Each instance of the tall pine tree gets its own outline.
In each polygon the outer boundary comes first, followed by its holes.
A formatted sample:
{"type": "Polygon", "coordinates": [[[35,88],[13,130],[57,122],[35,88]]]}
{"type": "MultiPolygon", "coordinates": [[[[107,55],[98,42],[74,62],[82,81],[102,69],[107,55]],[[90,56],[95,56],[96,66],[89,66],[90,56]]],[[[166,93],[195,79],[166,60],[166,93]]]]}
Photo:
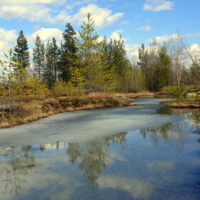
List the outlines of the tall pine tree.
{"type": "Polygon", "coordinates": [[[24,35],[22,30],[21,30],[18,37],[17,41],[17,45],[15,46],[14,51],[15,53],[14,54],[16,57],[18,61],[18,63],[22,63],[22,65],[20,65],[16,68],[19,69],[24,69],[29,67],[30,65],[30,61],[28,47],[28,43],[24,35]]]}
{"type": "Polygon", "coordinates": [[[77,53],[76,40],[75,35],[76,37],[76,33],[70,23],[67,23],[66,28],[67,29],[63,32],[63,36],[64,42],[65,43],[61,44],[60,53],[59,70],[60,68],[60,77],[66,82],[68,82],[70,80],[71,74],[71,68],[75,68],[77,66],[76,62],[77,58],[77,53]]]}
{"type": "Polygon", "coordinates": [[[42,80],[42,75],[44,71],[45,65],[45,49],[44,45],[41,41],[40,37],[38,36],[37,35],[35,43],[35,47],[33,49],[33,55],[34,69],[38,75],[40,80],[42,80]]]}

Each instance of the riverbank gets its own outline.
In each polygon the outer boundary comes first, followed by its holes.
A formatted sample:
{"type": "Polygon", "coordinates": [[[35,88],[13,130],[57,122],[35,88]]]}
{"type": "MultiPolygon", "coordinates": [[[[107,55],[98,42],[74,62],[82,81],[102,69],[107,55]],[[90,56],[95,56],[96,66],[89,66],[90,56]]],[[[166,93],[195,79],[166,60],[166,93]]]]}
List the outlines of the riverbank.
{"type": "Polygon", "coordinates": [[[164,104],[172,108],[200,108],[200,100],[189,100],[191,101],[187,100],[177,101],[179,100],[175,101],[164,102],[164,104]]]}
{"type": "Polygon", "coordinates": [[[95,93],[84,97],[75,98],[63,97],[52,98],[48,98],[42,101],[34,101],[34,100],[26,102],[21,102],[18,106],[13,107],[11,115],[9,112],[9,108],[4,108],[0,109],[0,128],[6,128],[35,121],[39,119],[48,117],[48,116],[60,113],[67,112],[72,112],[82,110],[89,110],[97,108],[116,107],[129,106],[133,106],[133,100],[128,97],[123,96],[119,98],[112,96],[103,94],[99,94],[95,93]]]}
{"type": "Polygon", "coordinates": [[[168,101],[168,99],[143,98],[145,99],[135,99],[135,103],[143,105],[139,106],[133,106],[117,107],[96,109],[72,112],[66,112],[54,115],[35,121],[34,122],[8,128],[0,128],[0,147],[18,146],[53,143],[57,141],[68,142],[77,142],[84,141],[93,140],[97,138],[112,135],[119,133],[129,131],[139,130],[143,128],[158,126],[166,123],[173,122],[181,120],[181,117],[177,116],[156,114],[156,111],[163,106],[158,103],[164,101],[168,101]]]}

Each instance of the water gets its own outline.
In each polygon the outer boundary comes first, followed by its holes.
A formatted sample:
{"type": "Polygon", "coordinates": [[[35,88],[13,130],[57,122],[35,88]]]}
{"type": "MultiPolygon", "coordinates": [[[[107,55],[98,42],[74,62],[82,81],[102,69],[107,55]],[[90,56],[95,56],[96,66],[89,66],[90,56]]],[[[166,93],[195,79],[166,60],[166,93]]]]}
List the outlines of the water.
{"type": "Polygon", "coordinates": [[[166,117],[166,114],[174,120],[173,115],[179,117],[180,120],[176,120],[158,125],[146,127],[143,120],[144,126],[138,130],[131,130],[85,140],[81,139],[75,142],[71,140],[68,142],[59,141],[52,143],[5,147],[0,147],[0,199],[4,200],[11,199],[19,200],[34,199],[50,200],[67,199],[71,200],[82,199],[114,199],[118,200],[125,199],[177,199],[200,199],[200,152],[199,140],[200,132],[200,110],[174,110],[164,107],[159,107],[152,117],[166,117]]]}

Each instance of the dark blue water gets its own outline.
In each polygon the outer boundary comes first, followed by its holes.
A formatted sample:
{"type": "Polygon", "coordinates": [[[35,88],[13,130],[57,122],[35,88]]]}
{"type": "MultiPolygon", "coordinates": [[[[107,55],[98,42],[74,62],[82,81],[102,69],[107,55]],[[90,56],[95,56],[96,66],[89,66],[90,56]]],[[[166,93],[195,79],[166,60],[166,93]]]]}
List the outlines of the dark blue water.
{"type": "Polygon", "coordinates": [[[18,147],[9,147],[0,149],[0,199],[31,200],[39,199],[44,200],[81,199],[117,199],[115,200],[127,199],[200,199],[200,141],[200,114],[199,110],[173,110],[162,107],[156,113],[161,115],[165,114],[182,115],[182,120],[178,122],[163,124],[160,126],[147,128],[135,131],[117,133],[106,137],[97,138],[91,141],[78,142],[74,143],[65,143],[58,141],[52,144],[37,145],[18,147]]]}

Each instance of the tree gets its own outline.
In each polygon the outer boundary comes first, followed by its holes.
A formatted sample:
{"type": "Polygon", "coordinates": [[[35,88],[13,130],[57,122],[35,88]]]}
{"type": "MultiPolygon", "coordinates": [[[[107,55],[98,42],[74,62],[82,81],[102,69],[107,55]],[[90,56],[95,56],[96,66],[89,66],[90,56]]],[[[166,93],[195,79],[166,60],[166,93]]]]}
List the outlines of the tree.
{"type": "Polygon", "coordinates": [[[48,41],[47,45],[46,46],[46,64],[44,76],[44,79],[48,86],[51,87],[58,79],[58,68],[59,54],[59,50],[57,45],[56,42],[55,38],[53,38],[52,43],[48,41]]]}
{"type": "Polygon", "coordinates": [[[76,63],[77,56],[77,52],[78,50],[76,44],[76,37],[75,39],[76,33],[70,23],[67,23],[66,28],[66,29],[63,33],[64,44],[61,44],[60,53],[60,59],[59,64],[60,76],[62,79],[63,80],[67,82],[70,80],[71,75],[71,71],[70,69],[77,67],[76,63]]]}
{"type": "Polygon", "coordinates": [[[17,41],[17,45],[15,46],[14,51],[15,53],[14,54],[16,57],[18,61],[18,63],[22,63],[22,65],[18,65],[17,69],[28,68],[30,65],[30,61],[28,47],[28,43],[24,35],[22,30],[21,30],[18,37],[17,41]]]}
{"type": "Polygon", "coordinates": [[[37,74],[33,76],[32,76],[30,80],[29,86],[31,91],[31,94],[34,99],[41,99],[45,97],[45,93],[47,90],[47,85],[41,82],[41,80],[40,80],[38,75],[37,74]]]}
{"type": "Polygon", "coordinates": [[[171,81],[172,75],[172,64],[170,56],[167,53],[167,48],[165,44],[160,48],[157,58],[156,71],[155,89],[156,90],[158,90],[164,87],[169,86],[171,81]]]}
{"type": "Polygon", "coordinates": [[[44,71],[45,65],[45,48],[43,43],[41,43],[41,40],[39,36],[37,36],[36,39],[35,43],[35,47],[33,49],[33,55],[34,69],[38,75],[40,80],[42,79],[42,75],[44,71]]]}
{"type": "Polygon", "coordinates": [[[188,76],[190,84],[193,84],[199,87],[200,85],[199,81],[200,79],[200,63],[199,65],[196,61],[196,63],[192,63],[191,67],[188,69],[188,73],[189,77],[188,76]]]}
{"type": "Polygon", "coordinates": [[[105,37],[104,39],[102,47],[102,51],[104,56],[108,63],[108,70],[109,68],[112,72],[113,77],[114,85],[115,90],[119,91],[125,91],[129,90],[130,82],[132,78],[132,71],[130,63],[131,62],[127,59],[126,52],[124,44],[124,39],[123,41],[122,36],[120,36],[119,40],[113,40],[111,39],[108,43],[108,41],[105,37]]]}
{"type": "Polygon", "coordinates": [[[141,49],[140,47],[138,51],[139,57],[139,62],[137,64],[140,66],[143,78],[145,81],[145,86],[148,90],[150,89],[149,84],[149,73],[148,58],[148,53],[146,49],[145,48],[144,44],[142,42],[141,49]]]}
{"type": "MultiPolygon", "coordinates": [[[[112,84],[111,72],[109,71],[107,62],[104,58],[103,52],[100,51],[101,48],[103,43],[102,41],[99,41],[99,36],[95,33],[94,22],[91,17],[91,14],[87,14],[87,23],[83,22],[83,24],[81,27],[82,29],[83,30],[79,31],[80,38],[78,42],[77,46],[79,50],[78,54],[81,60],[80,61],[80,72],[85,79],[87,83],[86,88],[88,92],[103,91],[111,90],[112,84]]],[[[77,72],[76,70],[76,74],[78,74],[77,72]]],[[[81,77],[80,74],[79,77],[81,77]]]]}
{"type": "Polygon", "coordinates": [[[26,96],[29,91],[28,87],[30,78],[31,76],[29,71],[28,73],[28,69],[21,69],[15,70],[20,66],[22,66],[22,64],[18,62],[16,56],[13,55],[13,52],[11,48],[8,53],[4,53],[6,60],[2,61],[1,59],[0,62],[1,66],[3,67],[2,74],[1,78],[4,85],[2,93],[3,99],[3,103],[8,105],[9,107],[9,114],[11,114],[13,109],[14,104],[19,106],[22,99],[26,97],[26,96]]]}

